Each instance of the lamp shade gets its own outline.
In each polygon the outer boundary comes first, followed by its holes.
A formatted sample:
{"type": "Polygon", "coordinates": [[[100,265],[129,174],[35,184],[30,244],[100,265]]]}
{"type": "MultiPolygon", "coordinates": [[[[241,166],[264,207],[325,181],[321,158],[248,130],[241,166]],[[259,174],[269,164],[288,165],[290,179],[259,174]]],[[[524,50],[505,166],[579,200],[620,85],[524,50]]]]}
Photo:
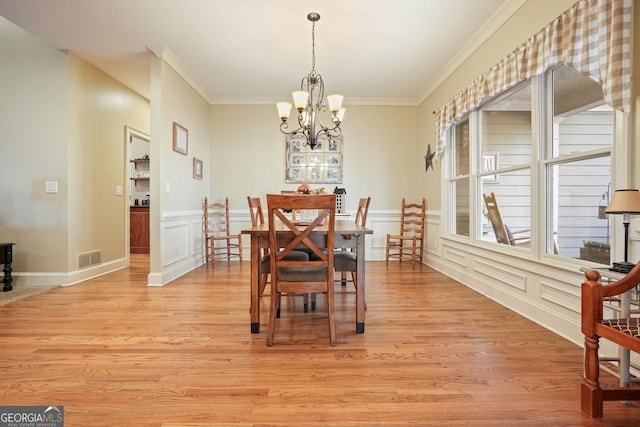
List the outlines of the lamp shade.
{"type": "Polygon", "coordinates": [[[296,91],[292,93],[292,94],[294,101],[295,107],[299,110],[297,111],[302,112],[307,106],[308,99],[309,97],[309,93],[305,91],[296,91]]]}
{"type": "Polygon", "coordinates": [[[291,104],[287,102],[278,102],[277,105],[276,103],[279,116],[281,119],[285,120],[289,118],[291,108],[291,104]]]}
{"type": "Polygon", "coordinates": [[[640,191],[636,189],[621,189],[614,192],[612,199],[605,212],[609,214],[622,214],[626,213],[633,214],[640,214],[640,191]]]}
{"type": "Polygon", "coordinates": [[[334,95],[329,95],[327,98],[329,106],[329,110],[333,113],[334,113],[340,110],[342,106],[343,96],[338,94],[332,94],[334,95]]]}

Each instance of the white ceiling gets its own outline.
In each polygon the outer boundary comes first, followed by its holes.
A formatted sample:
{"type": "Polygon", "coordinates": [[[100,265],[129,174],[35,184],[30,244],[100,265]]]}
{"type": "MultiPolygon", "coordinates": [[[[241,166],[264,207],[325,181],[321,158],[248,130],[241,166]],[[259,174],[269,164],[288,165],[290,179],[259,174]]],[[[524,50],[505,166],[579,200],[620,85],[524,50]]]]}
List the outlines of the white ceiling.
{"type": "Polygon", "coordinates": [[[291,92],[299,87],[301,78],[311,70],[311,24],[306,17],[309,12],[318,12],[322,17],[316,24],[316,71],[324,77],[327,93],[342,93],[346,104],[417,104],[440,83],[445,71],[450,72],[476,47],[523,4],[524,0],[179,0],[0,0],[0,15],[59,49],[73,51],[147,97],[149,92],[149,51],[166,59],[211,103],[268,103],[289,98],[291,92]]]}

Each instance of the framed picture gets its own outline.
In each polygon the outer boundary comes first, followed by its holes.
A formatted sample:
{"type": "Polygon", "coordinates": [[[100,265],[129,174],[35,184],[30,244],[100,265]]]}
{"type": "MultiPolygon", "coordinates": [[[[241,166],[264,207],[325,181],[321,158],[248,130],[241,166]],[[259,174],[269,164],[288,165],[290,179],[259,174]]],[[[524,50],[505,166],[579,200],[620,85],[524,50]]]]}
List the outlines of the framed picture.
{"type": "Polygon", "coordinates": [[[329,139],[326,135],[319,138],[320,147],[316,147],[313,151],[306,144],[306,139],[304,135],[286,135],[286,160],[285,183],[334,183],[338,184],[343,182],[343,140],[342,136],[329,139]]]}
{"type": "Polygon", "coordinates": [[[317,166],[322,165],[323,161],[323,154],[321,153],[314,153],[308,155],[308,162],[310,165],[317,166]]]}
{"type": "Polygon", "coordinates": [[[291,163],[292,165],[299,166],[306,165],[306,158],[304,155],[298,154],[293,154],[291,157],[291,163]]]}
{"type": "Polygon", "coordinates": [[[188,151],[188,130],[184,127],[180,125],[176,122],[173,122],[173,150],[177,152],[182,154],[187,155],[188,151]]]}
{"type": "Polygon", "coordinates": [[[334,182],[342,182],[342,170],[341,168],[337,168],[329,167],[326,171],[326,175],[327,181],[334,182]]]}
{"type": "Polygon", "coordinates": [[[302,183],[306,181],[306,168],[298,167],[287,168],[286,182],[298,182],[302,183]]]}
{"type": "Polygon", "coordinates": [[[199,179],[201,180],[203,176],[203,164],[202,160],[196,159],[198,158],[193,157],[193,178],[195,179],[199,179]]]}

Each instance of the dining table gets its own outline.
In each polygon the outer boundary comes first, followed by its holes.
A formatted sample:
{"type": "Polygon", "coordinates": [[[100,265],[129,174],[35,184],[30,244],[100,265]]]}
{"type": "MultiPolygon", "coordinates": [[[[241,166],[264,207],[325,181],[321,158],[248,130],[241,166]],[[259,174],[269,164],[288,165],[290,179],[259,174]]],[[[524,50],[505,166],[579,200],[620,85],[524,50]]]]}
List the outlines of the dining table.
{"type": "MultiPolygon", "coordinates": [[[[355,328],[357,333],[364,333],[365,329],[365,238],[366,234],[373,234],[373,230],[358,224],[351,220],[335,218],[334,245],[336,249],[355,249],[357,254],[356,260],[356,323],[355,328]]],[[[259,290],[261,258],[262,250],[269,247],[269,223],[263,223],[241,230],[242,234],[250,235],[251,290],[250,295],[251,300],[250,305],[251,333],[260,333],[260,299],[259,290]]],[[[311,233],[319,237],[327,232],[326,226],[319,226],[311,233]]],[[[282,227],[283,240],[287,239],[286,234],[293,234],[282,227]]],[[[277,230],[279,241],[280,239],[279,230],[277,230]]]]}

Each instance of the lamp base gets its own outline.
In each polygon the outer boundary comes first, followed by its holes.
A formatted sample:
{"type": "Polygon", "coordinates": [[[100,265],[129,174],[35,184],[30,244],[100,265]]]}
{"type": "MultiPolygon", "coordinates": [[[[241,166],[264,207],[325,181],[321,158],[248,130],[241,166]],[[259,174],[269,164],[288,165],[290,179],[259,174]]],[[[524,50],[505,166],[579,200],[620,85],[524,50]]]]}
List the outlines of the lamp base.
{"type": "Polygon", "coordinates": [[[628,262],[614,262],[612,267],[609,270],[626,274],[630,272],[633,267],[635,267],[635,264],[628,262]]]}

